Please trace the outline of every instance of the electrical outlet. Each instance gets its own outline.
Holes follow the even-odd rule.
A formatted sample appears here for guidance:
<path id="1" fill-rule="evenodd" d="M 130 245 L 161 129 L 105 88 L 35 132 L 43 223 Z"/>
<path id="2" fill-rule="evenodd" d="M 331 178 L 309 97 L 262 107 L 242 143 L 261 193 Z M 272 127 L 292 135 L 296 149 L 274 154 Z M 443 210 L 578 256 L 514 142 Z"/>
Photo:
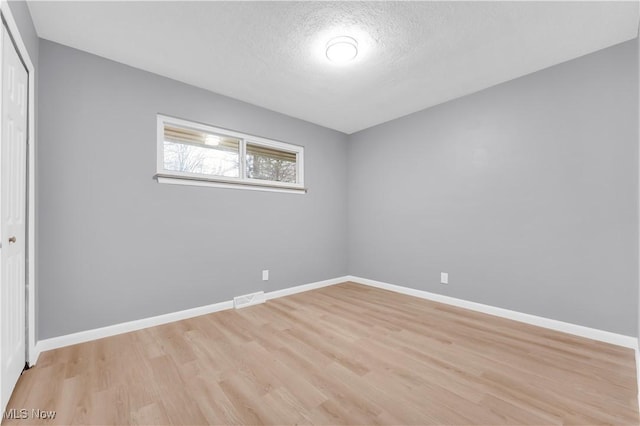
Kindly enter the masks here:
<path id="1" fill-rule="evenodd" d="M 448 284 L 448 273 L 444 272 L 441 272 L 441 284 Z"/>
<path id="2" fill-rule="evenodd" d="M 269 270 L 263 270 L 262 273 L 262 280 L 264 281 L 268 281 L 269 279 Z"/>

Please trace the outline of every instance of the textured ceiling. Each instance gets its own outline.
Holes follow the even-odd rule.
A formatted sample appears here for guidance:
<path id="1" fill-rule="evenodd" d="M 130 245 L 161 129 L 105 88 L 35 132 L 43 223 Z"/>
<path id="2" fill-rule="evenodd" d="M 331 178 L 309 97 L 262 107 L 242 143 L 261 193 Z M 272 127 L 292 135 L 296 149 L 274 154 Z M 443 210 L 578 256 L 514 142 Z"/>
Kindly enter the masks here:
<path id="1" fill-rule="evenodd" d="M 30 1 L 29 5 L 39 37 L 66 45 L 347 133 L 354 132 L 636 37 L 638 29 L 638 2 L 183 2 L 47 2 Z M 337 66 L 326 59 L 324 50 L 327 40 L 336 35 L 349 35 L 358 39 L 360 55 L 346 66 Z"/>

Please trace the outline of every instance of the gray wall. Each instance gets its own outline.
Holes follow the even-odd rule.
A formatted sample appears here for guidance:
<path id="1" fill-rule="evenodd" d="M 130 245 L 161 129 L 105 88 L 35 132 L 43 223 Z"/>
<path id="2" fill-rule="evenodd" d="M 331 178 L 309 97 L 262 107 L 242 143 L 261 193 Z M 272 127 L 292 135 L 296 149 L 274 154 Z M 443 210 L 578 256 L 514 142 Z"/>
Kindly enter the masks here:
<path id="1" fill-rule="evenodd" d="M 330 130 L 43 40 L 40 44 L 39 167 L 39 338 L 42 339 L 228 300 L 234 296 L 260 290 L 270 291 L 345 275 L 347 271 L 346 189 L 347 135 Z M 310 191 L 305 195 L 170 185 L 154 182 L 156 154 L 156 113 L 163 113 L 305 146 L 305 181 Z M 271 270 L 269 282 L 261 282 L 261 269 Z"/>
<path id="2" fill-rule="evenodd" d="M 243 293 L 273 290 L 349 274 L 407 286 L 628 335 L 638 335 L 638 41 L 634 40 L 349 136 L 49 42 L 40 40 L 39 165 L 39 339 L 47 338 L 226 300 Z M 158 184 L 155 180 L 155 113 L 165 113 L 306 146 L 307 196 Z M 450 272 L 450 285 L 439 285 L 439 272 Z M 262 283 L 259 272 L 271 269 L 271 281 Z"/>
<path id="3" fill-rule="evenodd" d="M 638 281 L 638 44 L 636 39 L 352 135 L 349 144 L 349 272 L 355 275 L 633 336 L 637 335 Z M 450 285 L 439 284 L 440 271 L 449 272 Z"/>

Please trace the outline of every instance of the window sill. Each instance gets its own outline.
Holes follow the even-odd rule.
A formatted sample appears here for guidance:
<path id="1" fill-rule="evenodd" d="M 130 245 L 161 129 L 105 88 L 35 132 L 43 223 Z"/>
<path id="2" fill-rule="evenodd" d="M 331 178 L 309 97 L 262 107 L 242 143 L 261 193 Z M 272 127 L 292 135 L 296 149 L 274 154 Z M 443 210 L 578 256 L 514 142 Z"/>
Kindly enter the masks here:
<path id="1" fill-rule="evenodd" d="M 191 177 L 184 177 L 160 175 L 159 174 L 154 176 L 158 183 L 168 184 L 194 186 L 211 187 L 217 188 L 236 189 L 285 193 L 304 194 L 307 192 L 307 188 L 281 186 L 265 184 L 259 184 L 240 182 L 229 182 L 195 178 Z"/>

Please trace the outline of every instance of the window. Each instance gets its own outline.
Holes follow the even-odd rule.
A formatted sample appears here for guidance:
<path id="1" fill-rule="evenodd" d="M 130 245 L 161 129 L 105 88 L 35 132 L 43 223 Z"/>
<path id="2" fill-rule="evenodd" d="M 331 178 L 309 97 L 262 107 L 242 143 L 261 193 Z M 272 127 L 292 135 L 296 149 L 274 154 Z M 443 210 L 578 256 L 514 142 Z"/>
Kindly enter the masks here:
<path id="1" fill-rule="evenodd" d="M 162 183 L 225 187 L 304 193 L 303 172 L 303 147 L 298 146 L 165 116 L 158 115 L 157 180 Z"/>

